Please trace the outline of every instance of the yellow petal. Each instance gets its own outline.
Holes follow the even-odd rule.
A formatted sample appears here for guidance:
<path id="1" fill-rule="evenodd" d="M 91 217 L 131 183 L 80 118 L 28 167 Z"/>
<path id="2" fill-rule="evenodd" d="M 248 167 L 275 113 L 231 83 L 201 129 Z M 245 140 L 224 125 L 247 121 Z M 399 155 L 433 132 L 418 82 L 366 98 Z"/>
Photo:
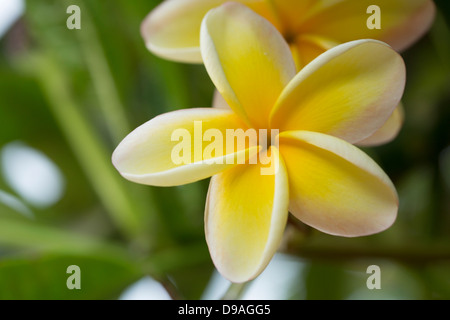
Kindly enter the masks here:
<path id="1" fill-rule="evenodd" d="M 205 214 L 205 227 L 207 243 L 214 263 L 219 272 L 226 278 L 234 282 L 243 282 L 253 279 L 262 272 L 278 248 L 287 220 L 289 198 L 288 193 L 288 182 L 284 164 L 276 148 L 271 148 L 274 161 L 279 161 L 279 168 L 274 175 L 261 175 L 262 164 L 236 166 L 212 177 L 209 189 Z"/>
<path id="2" fill-rule="evenodd" d="M 207 148 L 211 147 L 217 137 L 221 135 L 224 142 L 227 129 L 246 128 L 232 111 L 209 108 L 173 111 L 156 117 L 137 128 L 122 141 L 113 153 L 113 163 L 117 170 L 128 180 L 139 183 L 158 186 L 171 186 L 189 183 L 209 177 L 229 167 L 242 162 L 257 151 L 249 143 L 241 148 L 227 153 L 226 143 L 221 143 L 222 148 L 206 152 Z M 206 139 L 209 132 L 213 134 Z"/>
<path id="3" fill-rule="evenodd" d="M 268 2 L 272 3 L 274 9 L 280 18 L 282 22 L 283 26 L 283 31 L 285 32 L 285 36 L 289 37 L 292 36 L 292 31 L 299 29 L 302 24 L 315 9 L 314 8 L 318 5 L 317 0 L 271 0 Z"/>
<path id="4" fill-rule="evenodd" d="M 158 6 L 146 17 L 141 26 L 141 33 L 148 49 L 158 56 L 172 60 L 183 62 L 198 63 L 202 62 L 199 46 L 200 25 L 205 14 L 211 9 L 225 2 L 225 0 L 186 0 L 182 1 L 176 0 L 168 0 L 163 2 Z"/>
<path id="5" fill-rule="evenodd" d="M 285 86 L 295 74 L 295 65 L 288 46 L 279 32 L 266 20 L 245 6 L 230 2 L 210 11 L 204 19 L 201 30 L 201 50 L 205 65 L 210 76 L 216 87 L 233 110 L 240 115 L 248 124 L 258 128 L 267 128 L 269 113 L 279 95 Z"/>
<path id="6" fill-rule="evenodd" d="M 400 131 L 404 121 L 404 107 L 400 104 L 394 111 L 393 113 L 383 126 L 379 129 L 373 134 L 367 138 L 360 141 L 355 144 L 361 146 L 375 146 L 387 143 L 393 140 L 397 136 Z"/>
<path id="7" fill-rule="evenodd" d="M 305 131 L 293 131 L 280 133 L 280 151 L 285 162 L 289 178 L 290 190 L 290 212 L 303 222 L 321 231 L 334 235 L 350 237 L 373 234 L 387 229 L 395 220 L 398 207 L 398 200 L 395 188 L 390 180 L 378 165 L 362 151 L 343 140 L 328 135 Z"/>
<path id="8" fill-rule="evenodd" d="M 181 62 L 194 63 L 202 63 L 199 45 L 200 29 L 202 19 L 209 10 L 219 6 L 229 0 L 165 0 L 147 15 L 141 26 L 141 33 L 148 49 L 155 54 L 163 58 Z M 261 14 L 275 23 L 274 16 L 265 0 L 238 0 Z"/>
<path id="9" fill-rule="evenodd" d="M 301 69 L 312 61 L 321 54 L 330 49 L 340 44 L 332 40 L 328 39 L 315 35 L 298 35 L 293 41 L 291 45 L 291 51 L 294 57 L 295 63 L 296 61 L 297 70 L 301 70 Z"/>
<path id="10" fill-rule="evenodd" d="M 341 42 L 346 42 L 359 39 L 364 39 L 368 38 L 380 40 L 389 43 L 395 50 L 403 50 L 421 37 L 429 28 L 433 20 L 435 12 L 433 0 L 356 0 L 334 1 L 323 0 L 317 2 L 322 8 L 316 6 L 314 13 L 298 27 L 297 32 L 305 34 L 317 34 Z M 368 29 L 367 22 L 373 13 L 367 13 L 367 9 L 372 5 L 376 5 L 380 8 L 381 16 L 381 29 Z"/>
<path id="11" fill-rule="evenodd" d="M 405 68 L 403 60 L 396 52 L 383 43 L 373 40 L 359 40 L 336 46 L 318 57 L 299 72 L 282 93 L 272 113 L 271 127 L 282 130 L 305 130 L 326 133 L 343 139 L 351 143 L 359 141 L 371 135 L 385 123 L 401 99 L 405 84 Z"/>

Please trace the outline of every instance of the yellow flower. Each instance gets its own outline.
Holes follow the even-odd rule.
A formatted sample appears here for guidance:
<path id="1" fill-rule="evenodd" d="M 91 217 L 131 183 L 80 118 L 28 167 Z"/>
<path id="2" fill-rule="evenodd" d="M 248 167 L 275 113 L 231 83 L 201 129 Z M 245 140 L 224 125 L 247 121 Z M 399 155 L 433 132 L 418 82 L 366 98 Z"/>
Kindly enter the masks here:
<path id="1" fill-rule="evenodd" d="M 318 57 L 298 73 L 288 45 L 278 31 L 268 21 L 241 4 L 228 3 L 210 11 L 204 18 L 201 29 L 201 52 L 207 70 L 216 87 L 231 109 L 203 108 L 180 110 L 160 115 L 137 128 L 124 139 L 113 154 L 113 163 L 123 177 L 135 182 L 158 186 L 172 186 L 194 182 L 211 176 L 205 212 L 205 226 L 206 238 L 214 264 L 225 277 L 234 282 L 244 282 L 256 277 L 266 266 L 278 248 L 287 221 L 288 211 L 303 222 L 319 230 L 330 234 L 349 237 L 368 235 L 385 230 L 395 221 L 398 207 L 398 200 L 395 188 L 387 176 L 375 162 L 352 144 L 364 139 L 382 126 L 401 99 L 405 83 L 405 68 L 402 58 L 386 44 L 375 40 L 359 40 L 337 46 Z M 279 136 L 267 142 L 259 138 L 257 147 L 249 144 L 244 147 L 225 151 L 224 156 L 214 158 L 217 154 L 206 151 L 214 141 L 198 135 L 196 128 L 200 122 L 204 132 L 211 129 L 225 136 L 230 129 L 280 130 Z M 202 152 L 181 163 L 173 161 L 173 153 L 180 142 L 174 138 L 174 132 L 180 129 L 195 138 L 189 146 L 193 151 L 200 146 Z M 244 155 L 248 161 L 256 149 L 260 152 L 269 150 L 270 163 L 238 164 L 235 160 Z M 269 174 L 261 174 L 265 167 L 276 168 Z"/>

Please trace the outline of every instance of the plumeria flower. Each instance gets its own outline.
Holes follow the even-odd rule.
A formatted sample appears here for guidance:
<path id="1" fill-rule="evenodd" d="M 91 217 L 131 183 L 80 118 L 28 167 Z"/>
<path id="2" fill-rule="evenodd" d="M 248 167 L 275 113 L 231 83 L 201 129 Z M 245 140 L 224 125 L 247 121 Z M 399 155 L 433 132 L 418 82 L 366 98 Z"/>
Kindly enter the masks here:
<path id="1" fill-rule="evenodd" d="M 194 182 L 211 176 L 205 211 L 205 233 L 212 260 L 221 274 L 234 283 L 248 281 L 262 272 L 279 246 L 286 224 L 289 211 L 304 223 L 328 234 L 347 237 L 363 236 L 380 232 L 390 227 L 397 217 L 398 197 L 394 186 L 382 169 L 368 156 L 352 144 L 365 139 L 384 124 L 402 97 L 405 83 L 405 67 L 402 58 L 386 44 L 375 40 L 359 40 L 339 45 L 322 54 L 298 73 L 288 44 L 274 26 L 253 11 L 238 3 L 227 3 L 208 12 L 202 23 L 200 48 L 207 71 L 219 92 L 230 108 L 199 108 L 179 110 L 157 116 L 136 129 L 123 140 L 113 154 L 113 163 L 122 176 L 134 182 L 157 186 L 173 186 Z M 204 131 L 212 129 L 226 136 L 226 131 L 232 129 L 278 130 L 279 134 L 275 139 L 263 140 L 224 153 L 223 159 L 234 160 L 243 155 L 249 160 L 253 150 L 262 153 L 266 151 L 271 163 L 261 161 L 242 164 L 231 161 L 218 161 L 215 153 L 205 151 L 216 141 L 196 136 L 195 129 L 200 122 Z M 202 152 L 183 163 L 173 163 L 173 152 L 180 142 L 172 137 L 179 128 L 193 136 L 192 148 L 200 142 Z M 262 169 L 269 167 L 276 168 L 269 174 L 262 174 Z"/>
<path id="2" fill-rule="evenodd" d="M 320 54 L 337 45 L 349 41 L 369 38 L 384 41 L 398 51 L 403 50 L 420 38 L 429 29 L 435 14 L 435 8 L 433 0 L 270 0 L 234 0 L 246 5 L 267 19 L 281 32 L 288 43 L 299 70 Z M 141 33 L 149 50 L 164 58 L 181 62 L 202 63 L 199 44 L 200 27 L 203 16 L 211 9 L 224 3 L 229 0 L 166 0 L 153 10 L 142 23 Z M 363 141 L 358 142 L 359 146 L 375 146 L 389 142 L 397 136 L 403 124 L 404 112 L 402 105 L 399 105 L 384 126 Z M 367 9 L 376 4 L 381 10 L 381 29 L 367 29 Z"/>

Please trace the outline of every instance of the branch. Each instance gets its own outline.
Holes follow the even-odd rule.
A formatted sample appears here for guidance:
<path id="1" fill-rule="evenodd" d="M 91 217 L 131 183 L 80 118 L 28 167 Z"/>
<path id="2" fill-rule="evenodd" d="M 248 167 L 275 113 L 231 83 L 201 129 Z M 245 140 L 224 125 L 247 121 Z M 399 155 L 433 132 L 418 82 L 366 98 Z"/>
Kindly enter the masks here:
<path id="1" fill-rule="evenodd" d="M 392 246 L 380 245 L 366 246 L 330 245 L 321 245 L 304 243 L 303 245 L 294 247 L 289 245 L 285 252 L 292 255 L 308 259 L 345 261 L 357 259 L 386 259 L 404 262 L 410 264 L 427 264 L 442 261 L 450 261 L 450 251 L 448 246 L 438 245 L 420 246 L 402 245 Z"/>

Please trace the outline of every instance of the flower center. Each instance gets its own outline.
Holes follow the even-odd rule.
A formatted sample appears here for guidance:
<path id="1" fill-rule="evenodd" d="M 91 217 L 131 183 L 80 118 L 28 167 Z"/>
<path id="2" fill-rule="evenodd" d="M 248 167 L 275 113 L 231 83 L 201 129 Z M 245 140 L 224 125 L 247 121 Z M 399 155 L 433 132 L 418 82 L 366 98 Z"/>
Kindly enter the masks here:
<path id="1" fill-rule="evenodd" d="M 284 36 L 285 39 L 288 44 L 291 45 L 295 43 L 296 39 L 296 34 L 292 32 L 288 31 L 286 31 L 283 36 Z"/>
<path id="2" fill-rule="evenodd" d="M 278 148 L 278 140 L 279 130 L 277 129 L 259 129 L 258 132 L 258 145 L 262 147 L 262 150 L 267 150 L 271 147 L 269 146 L 274 146 Z"/>

